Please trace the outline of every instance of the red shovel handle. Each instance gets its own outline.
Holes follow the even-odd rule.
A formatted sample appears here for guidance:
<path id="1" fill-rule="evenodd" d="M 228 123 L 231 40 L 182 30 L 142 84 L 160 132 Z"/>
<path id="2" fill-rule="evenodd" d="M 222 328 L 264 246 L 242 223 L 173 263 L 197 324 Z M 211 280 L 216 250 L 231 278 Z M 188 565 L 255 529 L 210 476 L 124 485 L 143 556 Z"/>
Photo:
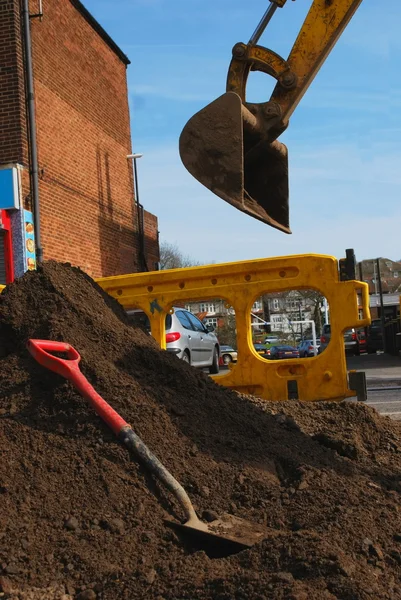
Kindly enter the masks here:
<path id="1" fill-rule="evenodd" d="M 30 339 L 28 340 L 27 347 L 32 356 L 36 359 L 37 362 L 46 368 L 62 376 L 67 379 L 70 379 L 74 372 L 79 371 L 79 363 L 81 358 L 78 352 L 70 345 L 68 343 L 45 340 Z M 67 353 L 67 359 L 63 359 L 50 354 L 52 352 Z"/>
<path id="2" fill-rule="evenodd" d="M 86 398 L 98 414 L 113 431 L 117 436 L 122 428 L 129 426 L 125 420 L 100 396 L 79 369 L 80 355 L 71 345 L 63 342 L 57 342 L 46 340 L 29 339 L 27 343 L 27 349 L 40 365 L 60 375 L 71 382 L 84 398 Z M 50 352 L 57 352 L 66 353 L 68 358 L 64 359 L 50 354 Z"/>

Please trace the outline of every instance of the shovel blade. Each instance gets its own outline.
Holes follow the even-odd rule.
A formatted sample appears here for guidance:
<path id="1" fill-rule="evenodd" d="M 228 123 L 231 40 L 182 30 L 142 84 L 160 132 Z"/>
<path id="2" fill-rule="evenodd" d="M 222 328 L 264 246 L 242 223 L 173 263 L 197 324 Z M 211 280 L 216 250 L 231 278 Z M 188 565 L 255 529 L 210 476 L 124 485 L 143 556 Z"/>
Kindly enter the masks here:
<path id="1" fill-rule="evenodd" d="M 217 519 L 209 523 L 196 519 L 191 519 L 185 523 L 181 524 L 174 521 L 165 521 L 169 526 L 191 537 L 208 541 L 214 544 L 221 544 L 225 546 L 230 546 L 236 551 L 240 551 L 251 547 L 260 542 L 268 536 L 269 532 L 267 528 L 259 524 L 250 522 L 230 514 L 225 513 Z"/>
<path id="2" fill-rule="evenodd" d="M 269 142 L 254 130 L 248 133 L 244 121 L 245 113 L 249 113 L 238 95 L 233 92 L 227 92 L 193 116 L 188 122 L 182 131 L 179 142 L 180 157 L 187 170 L 203 185 L 224 200 L 243 212 L 271 226 L 287 233 L 291 233 L 289 227 L 288 192 L 288 155 L 286 146 L 278 141 Z"/>

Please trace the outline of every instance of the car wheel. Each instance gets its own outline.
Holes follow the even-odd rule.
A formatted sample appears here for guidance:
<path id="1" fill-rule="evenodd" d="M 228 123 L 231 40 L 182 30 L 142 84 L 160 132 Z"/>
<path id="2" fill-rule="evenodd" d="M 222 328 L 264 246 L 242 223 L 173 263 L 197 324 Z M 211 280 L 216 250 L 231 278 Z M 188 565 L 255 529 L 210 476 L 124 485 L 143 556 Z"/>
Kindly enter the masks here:
<path id="1" fill-rule="evenodd" d="M 189 364 L 191 364 L 189 352 L 188 351 L 184 351 L 182 358 L 183 361 Z"/>
<path id="2" fill-rule="evenodd" d="M 218 350 L 215 346 L 213 353 L 213 360 L 212 364 L 209 368 L 209 373 L 212 374 L 218 374 L 219 372 L 219 359 Z"/>
<path id="3" fill-rule="evenodd" d="M 232 357 L 228 354 L 224 354 L 222 358 L 224 366 L 225 365 L 227 365 L 232 362 Z"/>

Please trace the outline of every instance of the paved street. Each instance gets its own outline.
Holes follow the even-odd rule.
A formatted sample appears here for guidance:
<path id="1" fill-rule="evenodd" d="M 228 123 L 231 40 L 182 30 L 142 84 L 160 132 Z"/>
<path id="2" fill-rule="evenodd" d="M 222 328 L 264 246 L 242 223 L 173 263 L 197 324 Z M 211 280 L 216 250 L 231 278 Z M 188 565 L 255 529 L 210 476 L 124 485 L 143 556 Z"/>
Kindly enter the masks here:
<path id="1" fill-rule="evenodd" d="M 372 387 L 386 385 L 390 386 L 401 385 L 401 357 L 390 356 L 383 354 L 363 354 L 359 356 L 352 356 L 347 358 L 347 366 L 348 370 L 358 370 L 365 371 L 368 385 L 368 387 Z"/>
<path id="2" fill-rule="evenodd" d="M 383 354 L 375 355 L 362 355 L 358 357 L 349 357 L 347 360 L 348 369 L 352 369 L 365 371 L 367 380 L 368 396 L 367 404 L 372 406 L 382 414 L 397 420 L 401 420 L 401 358 L 390 356 Z"/>
<path id="3" fill-rule="evenodd" d="M 382 354 L 375 355 L 362 355 L 358 357 L 347 357 L 347 366 L 349 370 L 365 371 L 367 380 L 368 396 L 367 404 L 375 408 L 379 412 L 396 420 L 401 420 L 401 357 L 395 357 Z M 223 374 L 227 372 L 226 368 L 221 368 L 220 374 Z"/>
<path id="4" fill-rule="evenodd" d="M 375 391 L 368 391 L 368 399 L 367 404 L 375 408 L 379 412 L 384 415 L 386 415 L 396 420 L 401 420 L 401 385 L 398 389 L 376 391 L 378 388 L 374 388 Z"/>

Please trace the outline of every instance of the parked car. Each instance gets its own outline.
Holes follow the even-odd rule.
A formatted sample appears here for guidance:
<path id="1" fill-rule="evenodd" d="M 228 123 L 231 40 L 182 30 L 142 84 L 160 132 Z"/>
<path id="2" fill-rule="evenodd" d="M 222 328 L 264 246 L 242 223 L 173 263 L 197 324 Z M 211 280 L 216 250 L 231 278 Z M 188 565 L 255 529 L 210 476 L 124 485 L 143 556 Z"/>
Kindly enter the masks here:
<path id="1" fill-rule="evenodd" d="M 351 354 L 358 356 L 360 353 L 364 343 L 360 343 L 358 332 L 354 327 L 345 331 L 343 335 L 344 340 L 344 344 L 346 353 Z M 323 352 L 326 348 L 330 342 L 331 336 L 331 324 L 325 324 L 322 329 L 322 333 L 320 339 L 320 346 L 318 352 L 319 354 Z"/>
<path id="2" fill-rule="evenodd" d="M 315 356 L 314 348 L 313 339 L 307 339 L 302 341 L 298 348 L 300 356 L 301 357 L 310 357 Z M 316 353 L 317 355 L 318 351 L 320 345 L 320 341 L 319 343 L 316 339 Z"/>
<path id="3" fill-rule="evenodd" d="M 220 349 L 219 342 L 212 326 L 207 326 L 200 321 L 197 317 L 185 309 L 178 307 L 174 307 L 174 313 L 166 315 L 165 323 L 166 335 L 166 350 L 186 362 L 195 367 L 203 368 L 208 367 L 211 374 L 217 374 L 219 371 Z M 150 332 L 150 323 L 146 314 L 140 310 L 127 311 L 129 316 L 133 323 L 138 325 Z"/>
<path id="4" fill-rule="evenodd" d="M 255 342 L 253 345 L 257 353 L 261 355 L 266 354 L 267 350 L 266 346 L 263 344 Z"/>
<path id="5" fill-rule="evenodd" d="M 264 341 L 265 344 L 276 344 L 280 341 L 278 337 L 273 335 L 271 336 L 267 336 Z"/>
<path id="6" fill-rule="evenodd" d="M 300 354 L 298 349 L 292 346 L 286 345 L 281 345 L 279 346 L 272 346 L 269 350 L 269 358 L 273 360 L 280 359 L 299 358 Z"/>
<path id="7" fill-rule="evenodd" d="M 366 349 L 369 354 L 376 353 L 377 350 L 383 350 L 383 339 L 382 334 L 381 319 L 373 319 L 371 324 L 368 328 L 367 341 Z"/>
<path id="8" fill-rule="evenodd" d="M 220 348 L 220 364 L 228 365 L 229 364 L 233 362 L 237 362 L 237 351 L 232 348 L 231 346 L 225 345 L 221 345 Z"/>
<path id="9" fill-rule="evenodd" d="M 367 351 L 367 337 L 364 329 L 358 329 L 357 331 L 359 343 L 359 352 L 362 353 L 366 353 Z"/>

